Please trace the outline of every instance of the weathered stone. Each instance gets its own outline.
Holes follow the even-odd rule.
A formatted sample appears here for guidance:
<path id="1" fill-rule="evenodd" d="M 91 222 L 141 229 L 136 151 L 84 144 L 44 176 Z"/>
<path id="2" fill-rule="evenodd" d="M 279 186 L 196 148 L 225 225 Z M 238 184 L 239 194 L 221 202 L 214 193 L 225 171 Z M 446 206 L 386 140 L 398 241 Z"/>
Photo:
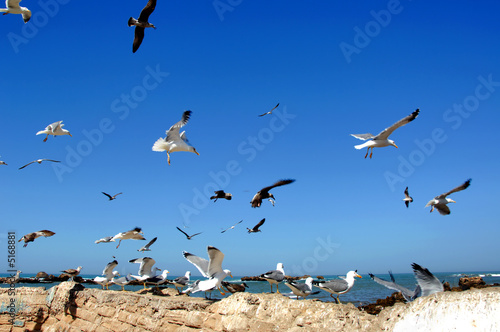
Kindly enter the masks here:
<path id="1" fill-rule="evenodd" d="M 483 286 L 486 284 L 482 278 L 480 277 L 463 277 L 459 279 L 459 287 L 463 290 L 467 290 L 474 287 L 475 288 L 480 288 L 478 287 Z"/>

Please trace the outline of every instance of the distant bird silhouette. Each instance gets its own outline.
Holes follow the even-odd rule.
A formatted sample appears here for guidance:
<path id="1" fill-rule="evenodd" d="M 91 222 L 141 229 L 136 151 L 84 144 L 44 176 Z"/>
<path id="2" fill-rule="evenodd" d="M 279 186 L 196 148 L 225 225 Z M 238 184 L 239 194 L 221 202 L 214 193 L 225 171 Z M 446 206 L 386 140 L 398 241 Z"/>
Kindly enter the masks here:
<path id="1" fill-rule="evenodd" d="M 258 116 L 260 117 L 270 114 L 271 114 L 273 113 L 271 112 L 279 106 L 279 102 L 275 107 L 268 112 L 264 113 Z"/>
<path id="2" fill-rule="evenodd" d="M 186 236 L 188 240 L 191 240 L 192 238 L 193 237 L 202 233 L 202 232 L 191 235 L 191 236 L 187 234 L 187 233 L 183 231 L 178 227 L 176 227 L 178 230 Z"/>
<path id="3" fill-rule="evenodd" d="M 215 195 L 210 197 L 210 199 L 214 199 L 214 204 L 219 198 L 223 199 L 222 198 L 227 200 L 231 200 L 232 198 L 232 194 L 228 193 L 225 193 L 224 190 L 217 190 L 219 191 L 214 191 Z"/>
<path id="4" fill-rule="evenodd" d="M 240 224 L 243 220 L 240 220 L 240 221 L 236 223 L 230 227 L 220 232 L 223 233 L 231 229 L 234 229 L 236 225 Z"/>
<path id="5" fill-rule="evenodd" d="M 108 197 L 110 201 L 116 199 L 116 196 L 121 195 L 119 194 L 123 194 L 121 192 L 112 196 L 104 192 L 101 193 Z"/>
<path id="6" fill-rule="evenodd" d="M 406 197 L 402 200 L 404 201 L 407 208 L 409 207 L 409 203 L 413 202 L 413 198 L 409 196 L 409 193 L 408 188 L 407 186 L 404 192 L 405 196 Z"/>
<path id="7" fill-rule="evenodd" d="M 441 215 L 450 215 L 450 210 L 447 204 L 450 203 L 457 203 L 452 199 L 446 197 L 449 195 L 456 192 L 464 190 L 470 186 L 471 179 L 469 179 L 461 185 L 445 193 L 438 196 L 428 202 L 425 207 L 431 206 L 430 212 L 433 212 L 434 208 L 438 210 Z"/>
<path id="8" fill-rule="evenodd" d="M 139 252 L 150 251 L 152 250 L 148 248 L 157 241 L 157 237 L 154 238 L 148 243 L 144 246 L 142 248 L 138 249 Z"/>
<path id="9" fill-rule="evenodd" d="M 36 160 L 35 160 L 19 168 L 19 170 L 24 168 L 36 162 L 37 163 L 41 164 L 44 161 L 57 162 L 61 162 L 59 161 L 48 159 L 38 159 Z"/>
<path id="10" fill-rule="evenodd" d="M 41 236 L 48 237 L 53 236 L 55 233 L 49 230 L 42 230 L 40 231 L 29 233 L 25 235 L 20 239 L 17 242 L 24 241 L 25 245 L 24 243 L 23 247 L 26 247 L 30 241 L 31 242 L 32 242 L 37 238 Z"/>
<path id="11" fill-rule="evenodd" d="M 264 188 L 255 194 L 250 203 L 251 203 L 252 207 L 260 207 L 263 199 L 269 199 L 269 200 L 273 205 L 274 207 L 274 203 L 275 197 L 268 191 L 276 187 L 286 185 L 294 182 L 296 180 L 292 179 L 287 179 L 285 180 L 280 180 L 275 183 L 272 185 Z"/>
<path id="12" fill-rule="evenodd" d="M 248 233 L 262 232 L 261 231 L 259 228 L 260 227 L 264 224 L 265 220 L 265 218 L 263 218 L 259 223 L 255 225 L 252 229 L 248 228 L 247 227 Z"/>
<path id="13" fill-rule="evenodd" d="M 133 54 L 137 51 L 143 41 L 144 37 L 145 28 L 151 27 L 155 29 L 157 28 L 154 25 L 148 22 L 149 17 L 155 9 L 156 4 L 156 0 L 149 0 L 145 7 L 142 10 L 138 19 L 135 19 L 131 16 L 128 21 L 128 26 L 136 26 L 135 31 L 135 35 L 133 45 Z"/>

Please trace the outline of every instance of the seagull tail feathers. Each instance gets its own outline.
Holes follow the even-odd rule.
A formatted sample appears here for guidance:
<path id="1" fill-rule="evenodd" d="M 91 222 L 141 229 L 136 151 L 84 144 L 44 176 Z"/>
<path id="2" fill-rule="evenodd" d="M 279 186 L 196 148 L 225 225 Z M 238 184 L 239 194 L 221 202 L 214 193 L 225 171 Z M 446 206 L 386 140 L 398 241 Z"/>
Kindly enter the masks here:
<path id="1" fill-rule="evenodd" d="M 153 151 L 162 152 L 167 150 L 167 145 L 164 140 L 163 138 L 159 138 L 154 144 L 152 148 Z"/>
<path id="2" fill-rule="evenodd" d="M 129 27 L 135 25 L 135 24 L 137 20 L 136 20 L 132 17 L 130 17 L 128 21 L 128 25 Z"/>
<path id="3" fill-rule="evenodd" d="M 354 148 L 357 149 L 364 149 L 362 148 L 366 147 L 366 143 L 362 143 L 364 144 L 355 145 Z"/>

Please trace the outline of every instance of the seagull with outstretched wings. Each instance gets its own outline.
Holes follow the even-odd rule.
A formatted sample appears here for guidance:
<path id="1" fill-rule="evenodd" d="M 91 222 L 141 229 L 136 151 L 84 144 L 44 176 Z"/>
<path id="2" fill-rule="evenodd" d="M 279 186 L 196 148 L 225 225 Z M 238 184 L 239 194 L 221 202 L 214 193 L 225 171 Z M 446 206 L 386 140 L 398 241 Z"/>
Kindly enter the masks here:
<path id="1" fill-rule="evenodd" d="M 137 51 L 143 41 L 145 29 L 150 27 L 156 29 L 154 25 L 148 22 L 149 17 L 155 9 L 156 5 L 156 0 L 149 0 L 145 7 L 142 10 L 138 19 L 130 17 L 128 21 L 128 26 L 135 26 L 135 35 L 133 43 L 133 54 Z"/>
<path id="2" fill-rule="evenodd" d="M 447 204 L 450 203 L 457 203 L 452 199 L 446 197 L 449 195 L 456 192 L 464 190 L 470 186 L 471 179 L 469 179 L 461 185 L 451 190 L 436 197 L 428 202 L 425 207 L 431 206 L 430 212 L 433 212 L 434 208 L 438 210 L 441 215 L 450 215 L 450 210 Z"/>
<path id="3" fill-rule="evenodd" d="M 280 180 L 273 184 L 273 185 L 266 187 L 262 189 L 254 195 L 254 196 L 250 202 L 253 208 L 258 207 L 260 207 L 263 199 L 269 199 L 269 200 L 273 205 L 274 207 L 274 202 L 275 198 L 273 194 L 269 193 L 270 190 L 276 187 L 286 185 L 294 182 L 296 180 L 292 179 L 287 179 L 285 180 Z"/>
<path id="4" fill-rule="evenodd" d="M 247 227 L 248 233 L 252 233 L 261 232 L 261 230 L 259 228 L 264 224 L 265 220 L 265 218 L 263 218 L 259 223 L 255 225 L 252 229 L 248 228 Z"/>
<path id="5" fill-rule="evenodd" d="M 277 108 L 279 106 L 279 102 L 274 108 L 267 112 L 259 115 L 259 117 L 266 116 L 264 115 L 272 114 L 273 110 Z"/>
<path id="6" fill-rule="evenodd" d="M 181 229 L 178 227 L 176 227 L 179 231 L 185 235 L 188 240 L 191 240 L 192 238 L 193 237 L 202 233 L 203 232 L 192 234 L 194 235 L 189 235 Z"/>

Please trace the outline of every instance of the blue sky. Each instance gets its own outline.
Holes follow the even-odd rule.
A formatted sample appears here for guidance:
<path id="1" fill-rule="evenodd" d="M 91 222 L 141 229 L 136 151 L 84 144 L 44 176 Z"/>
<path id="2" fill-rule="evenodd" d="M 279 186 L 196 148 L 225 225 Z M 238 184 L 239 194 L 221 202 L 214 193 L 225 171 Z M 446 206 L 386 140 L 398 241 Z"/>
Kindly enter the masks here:
<path id="1" fill-rule="evenodd" d="M 373 1 L 369 3 L 318 1 L 306 4 L 283 1 L 159 1 L 150 19 L 158 30 L 148 29 L 140 50 L 132 54 L 133 28 L 126 26 L 129 16 L 138 16 L 146 1 L 103 7 L 101 11 L 74 1 L 22 1 L 34 14 L 26 25 L 19 15 L 0 16 L 0 36 L 2 60 L 0 158 L 9 166 L 0 166 L 1 240 L 5 245 L 7 230 L 17 231 L 17 237 L 46 228 L 57 234 L 17 248 L 18 267 L 25 272 L 52 272 L 84 266 L 82 273 L 98 274 L 115 255 L 120 273 L 138 271 L 128 260 L 143 256 L 136 251 L 143 243 L 125 240 L 117 250 L 113 244 L 94 244 L 95 240 L 140 226 L 148 239 L 159 237 L 148 255 L 176 276 L 195 268 L 180 255 L 183 250 L 205 257 L 207 244 L 225 252 L 224 266 L 237 275 L 256 275 L 275 268 L 277 262 L 284 263 L 286 274 L 343 274 L 356 268 L 360 273 L 410 272 L 410 262 L 416 262 L 436 272 L 499 270 L 495 254 L 500 227 L 495 207 L 500 159 L 498 147 L 489 145 L 499 124 L 500 84 L 498 2 L 438 1 L 431 4 L 420 1 Z M 152 144 L 189 109 L 194 113 L 184 129 L 200 156 L 190 153 L 173 153 L 168 167 L 166 154 L 151 151 Z M 361 143 L 349 134 L 370 132 L 375 134 L 418 108 L 422 111 L 416 120 L 391 135 L 399 147 L 376 149 L 371 160 L 352 146 Z M 452 195 L 451 216 L 442 216 L 423 207 L 430 199 L 472 178 L 469 189 Z M 274 189 L 276 207 L 265 201 L 260 209 L 252 209 L 249 203 L 255 192 L 281 178 L 296 178 L 296 183 Z M 46 143 L 34 133 L 61 119 L 74 137 L 50 137 Z M 208 202 L 205 195 L 215 186 L 233 194 L 233 201 Z M 44 163 L 17 170 L 20 166 L 39 157 L 60 160 L 62 165 Z M 189 233 L 204 232 L 189 242 L 174 227 L 186 225 Z M 266 217 L 261 233 L 247 235 L 245 227 L 251 227 Z M 415 200 L 407 210 L 402 200 L 406 185 Z M 123 194 L 110 203 L 100 191 Z M 242 219 L 243 223 L 223 234 L 219 232 Z M 256 117 L 279 104 L 272 116 Z"/>

